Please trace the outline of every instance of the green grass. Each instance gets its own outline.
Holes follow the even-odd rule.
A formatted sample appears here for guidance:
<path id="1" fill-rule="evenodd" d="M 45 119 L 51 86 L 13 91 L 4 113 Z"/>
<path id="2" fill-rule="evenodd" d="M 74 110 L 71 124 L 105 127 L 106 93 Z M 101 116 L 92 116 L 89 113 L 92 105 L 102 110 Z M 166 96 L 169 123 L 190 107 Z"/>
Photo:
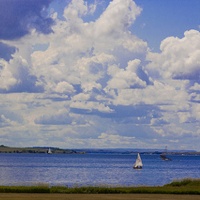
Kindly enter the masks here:
<path id="1" fill-rule="evenodd" d="M 197 186 L 200 187 L 200 179 L 185 179 L 181 180 L 173 181 L 172 183 L 165 185 L 168 186 L 180 187 L 185 186 L 193 186 L 191 187 L 195 186 L 193 187 Z"/>
<path id="2" fill-rule="evenodd" d="M 50 193 L 50 188 L 47 186 L 43 186 L 39 185 L 37 186 L 0 186 L 0 193 Z"/>
<path id="3" fill-rule="evenodd" d="M 104 186 L 96 187 L 91 186 L 85 187 L 74 187 L 70 188 L 65 186 L 53 186 L 51 187 L 47 185 L 29 186 L 0 186 L 0 193 L 55 193 L 76 194 L 134 194 L 132 193 L 143 194 L 147 193 L 150 194 L 193 194 L 200 195 L 200 179 L 182 179 L 184 180 L 177 181 L 173 181 L 172 183 L 162 186 L 146 187 L 148 186 L 132 187 L 108 187 Z"/>

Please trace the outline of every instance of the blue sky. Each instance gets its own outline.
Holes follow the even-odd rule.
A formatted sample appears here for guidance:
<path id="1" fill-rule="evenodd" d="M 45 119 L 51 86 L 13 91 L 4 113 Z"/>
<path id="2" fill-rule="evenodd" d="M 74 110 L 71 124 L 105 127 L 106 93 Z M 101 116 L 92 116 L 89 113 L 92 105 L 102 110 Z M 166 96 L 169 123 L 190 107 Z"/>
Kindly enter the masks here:
<path id="1" fill-rule="evenodd" d="M 135 32 L 133 26 L 133 32 L 138 35 L 143 39 L 148 41 L 148 44 L 153 50 L 157 51 L 159 50 L 160 42 L 167 37 L 172 36 L 179 37 L 183 37 L 185 30 L 195 29 L 199 30 L 199 23 L 200 17 L 199 12 L 200 6 L 198 0 L 191 0 L 193 1 L 185 0 L 169 0 L 165 1 L 151 0 L 135 0 L 138 6 L 142 7 L 143 11 L 137 19 L 135 24 L 136 26 Z"/>
<path id="2" fill-rule="evenodd" d="M 66 148 L 163 148 L 167 145 L 169 149 L 190 149 L 199 150 L 200 132 L 200 59 L 200 2 L 196 0 L 171 0 L 167 1 L 145 0 L 84 1 L 80 0 L 67 1 L 49 0 L 21 0 L 17 1 L 0 0 L 0 68 L 0 143 L 11 146 L 54 146 Z"/>

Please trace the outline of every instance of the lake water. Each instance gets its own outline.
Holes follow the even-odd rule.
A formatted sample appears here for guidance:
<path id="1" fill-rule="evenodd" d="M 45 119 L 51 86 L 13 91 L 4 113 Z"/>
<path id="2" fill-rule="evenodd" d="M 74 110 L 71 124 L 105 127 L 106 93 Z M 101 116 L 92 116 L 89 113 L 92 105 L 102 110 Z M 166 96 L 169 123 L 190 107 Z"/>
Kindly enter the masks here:
<path id="1" fill-rule="evenodd" d="M 174 180 L 186 178 L 200 178 L 200 156 L 170 156 L 173 161 L 164 161 L 160 159 L 159 155 L 141 155 L 144 166 L 142 170 L 134 170 L 132 167 L 136 157 L 135 153 L 131 155 L 121 154 L 50 154 L 0 154 L 0 185 L 29 185 L 41 183 L 52 185 L 63 185 L 71 187 L 74 186 L 100 185 L 105 186 L 105 185 L 112 186 L 131 186 L 146 185 L 151 186 L 158 185 L 160 186 L 169 183 Z"/>

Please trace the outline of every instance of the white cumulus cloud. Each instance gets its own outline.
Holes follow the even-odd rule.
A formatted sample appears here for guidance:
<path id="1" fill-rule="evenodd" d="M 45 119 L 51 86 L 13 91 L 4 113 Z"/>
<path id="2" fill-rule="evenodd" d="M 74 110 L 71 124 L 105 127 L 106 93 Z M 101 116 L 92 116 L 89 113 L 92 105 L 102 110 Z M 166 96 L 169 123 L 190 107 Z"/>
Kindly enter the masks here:
<path id="1" fill-rule="evenodd" d="M 200 32 L 196 30 L 189 30 L 184 33 L 184 37 L 182 38 L 173 37 L 169 37 L 162 41 L 161 45 L 160 46 L 161 53 L 149 53 L 148 58 L 151 62 L 148 66 L 150 70 L 152 69 L 157 71 L 163 78 L 184 79 L 188 79 L 199 80 L 200 74 L 200 63 L 199 59 L 200 53 Z"/>

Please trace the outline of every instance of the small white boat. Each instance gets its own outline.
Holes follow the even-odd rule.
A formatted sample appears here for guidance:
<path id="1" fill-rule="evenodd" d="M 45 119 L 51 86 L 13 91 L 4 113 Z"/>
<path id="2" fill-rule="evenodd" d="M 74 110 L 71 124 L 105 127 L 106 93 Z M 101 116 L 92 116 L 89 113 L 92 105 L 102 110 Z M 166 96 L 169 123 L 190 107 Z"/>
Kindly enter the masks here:
<path id="1" fill-rule="evenodd" d="M 48 154 L 52 154 L 52 152 L 50 148 L 49 148 L 47 152 Z"/>
<path id="2" fill-rule="evenodd" d="M 139 153 L 137 154 L 137 158 L 133 166 L 134 169 L 142 169 L 143 165 L 142 160 Z"/>

